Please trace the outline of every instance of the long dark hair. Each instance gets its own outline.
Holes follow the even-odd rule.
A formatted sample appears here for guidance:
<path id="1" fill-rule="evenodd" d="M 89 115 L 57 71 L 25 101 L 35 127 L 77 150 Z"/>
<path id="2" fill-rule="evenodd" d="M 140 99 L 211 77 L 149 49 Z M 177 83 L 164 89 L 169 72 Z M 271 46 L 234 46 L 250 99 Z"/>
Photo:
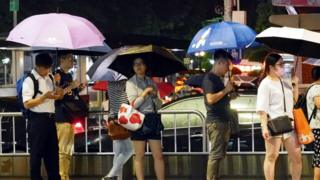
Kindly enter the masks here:
<path id="1" fill-rule="evenodd" d="M 278 61 L 282 58 L 279 54 L 275 53 L 269 53 L 266 57 L 263 64 L 263 69 L 262 73 L 260 77 L 260 83 L 270 72 L 270 66 L 275 66 Z"/>

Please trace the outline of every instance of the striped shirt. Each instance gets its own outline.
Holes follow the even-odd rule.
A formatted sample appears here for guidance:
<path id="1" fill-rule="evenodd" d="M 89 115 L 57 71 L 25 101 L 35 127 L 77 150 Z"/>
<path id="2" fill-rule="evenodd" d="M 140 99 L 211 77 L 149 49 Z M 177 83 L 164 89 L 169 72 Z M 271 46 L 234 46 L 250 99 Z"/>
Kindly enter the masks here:
<path id="1" fill-rule="evenodd" d="M 110 105 L 109 109 L 110 113 L 109 112 L 110 116 L 114 116 L 117 115 L 121 104 L 124 103 L 128 104 L 127 96 L 126 91 L 126 80 L 123 80 L 119 81 L 109 82 L 108 87 L 108 92 Z"/>

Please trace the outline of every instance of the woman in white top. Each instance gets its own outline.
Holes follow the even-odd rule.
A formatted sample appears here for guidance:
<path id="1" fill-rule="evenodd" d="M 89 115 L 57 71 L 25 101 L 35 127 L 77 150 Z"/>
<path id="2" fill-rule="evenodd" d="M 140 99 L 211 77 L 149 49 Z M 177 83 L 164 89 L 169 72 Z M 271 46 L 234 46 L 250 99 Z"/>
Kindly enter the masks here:
<path id="1" fill-rule="evenodd" d="M 308 119 L 310 119 L 310 126 L 312 129 L 315 136 L 314 149 L 314 153 L 312 165 L 314 168 L 314 180 L 320 180 L 320 111 L 317 110 L 320 108 L 320 67 L 314 67 L 312 70 L 312 77 L 314 81 L 314 82 L 310 87 L 307 93 L 307 99 Z"/>
<path id="2" fill-rule="evenodd" d="M 293 119 L 293 113 L 292 113 L 294 102 L 298 98 L 297 77 L 293 78 L 293 81 L 289 81 L 282 78 L 284 74 L 284 63 L 282 57 L 276 53 L 271 53 L 266 58 L 264 64 L 264 69 L 263 78 L 258 88 L 257 103 L 257 111 L 261 119 L 262 134 L 265 141 L 266 154 L 264 162 L 264 172 L 266 180 L 274 180 L 275 168 L 275 163 L 278 157 L 281 144 L 284 143 L 286 149 L 291 160 L 292 180 L 300 180 L 302 167 L 301 152 L 300 144 L 299 146 L 296 135 L 294 131 L 276 136 L 271 136 L 270 132 L 267 125 L 268 120 L 286 115 Z M 285 90 L 283 94 L 281 81 Z M 285 111 L 284 104 L 286 106 L 287 111 Z M 284 103 L 284 93 L 286 102 Z"/>

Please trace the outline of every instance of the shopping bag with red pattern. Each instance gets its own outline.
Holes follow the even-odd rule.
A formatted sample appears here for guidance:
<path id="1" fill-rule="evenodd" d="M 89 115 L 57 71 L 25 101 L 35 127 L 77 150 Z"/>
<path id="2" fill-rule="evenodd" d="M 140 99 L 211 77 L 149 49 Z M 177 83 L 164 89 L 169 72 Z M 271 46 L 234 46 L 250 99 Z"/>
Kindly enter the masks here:
<path id="1" fill-rule="evenodd" d="M 118 114 L 118 123 L 125 128 L 131 131 L 135 131 L 141 128 L 142 127 L 145 116 L 145 115 L 137 110 L 132 106 L 127 104 L 121 104 Z"/>

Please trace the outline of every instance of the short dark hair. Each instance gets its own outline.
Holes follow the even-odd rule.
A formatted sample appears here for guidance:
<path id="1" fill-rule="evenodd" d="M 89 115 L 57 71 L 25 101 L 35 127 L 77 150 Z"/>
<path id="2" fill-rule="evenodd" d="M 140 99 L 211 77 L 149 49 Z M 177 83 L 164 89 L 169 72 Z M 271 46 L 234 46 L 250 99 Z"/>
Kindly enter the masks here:
<path id="1" fill-rule="evenodd" d="M 315 66 L 315 68 L 314 66 L 311 72 L 312 78 L 315 82 L 316 81 L 320 79 L 320 67 L 319 66 Z"/>
<path id="2" fill-rule="evenodd" d="M 214 53 L 214 60 L 216 61 L 223 60 L 227 61 L 229 60 L 233 60 L 233 58 L 230 53 L 229 53 L 226 51 L 222 49 L 218 49 L 220 50 L 216 50 Z"/>
<path id="3" fill-rule="evenodd" d="M 53 63 L 53 60 L 51 56 L 47 53 L 39 53 L 36 57 L 35 62 L 36 66 L 45 67 L 43 68 L 48 68 L 52 67 Z"/>

